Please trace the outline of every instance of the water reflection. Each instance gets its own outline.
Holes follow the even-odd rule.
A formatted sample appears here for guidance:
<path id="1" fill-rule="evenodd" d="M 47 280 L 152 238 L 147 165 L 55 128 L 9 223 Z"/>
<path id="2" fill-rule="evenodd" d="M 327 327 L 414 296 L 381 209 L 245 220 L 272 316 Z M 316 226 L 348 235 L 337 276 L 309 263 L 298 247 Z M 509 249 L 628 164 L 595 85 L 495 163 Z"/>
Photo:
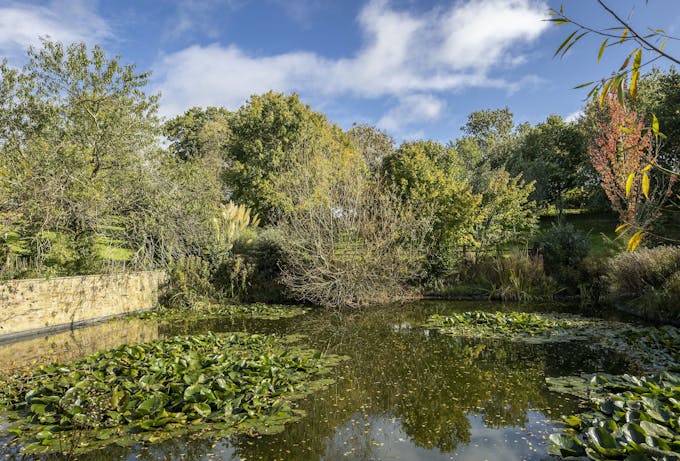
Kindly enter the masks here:
<path id="1" fill-rule="evenodd" d="M 159 331 L 157 323 L 144 321 L 137 319 L 116 319 L 80 328 L 53 333 L 38 335 L 15 342 L 0 344 L 0 369 L 5 373 L 45 364 L 57 362 L 65 363 L 73 361 L 101 350 L 111 349 L 125 343 L 137 343 L 148 342 L 159 338 Z"/>
<path id="2" fill-rule="evenodd" d="M 191 440 L 174 440 L 145 448 L 119 448 L 89 455 L 83 459 L 209 459 L 284 460 L 389 459 L 540 460 L 546 457 L 546 438 L 553 430 L 552 418 L 577 411 L 577 401 L 546 391 L 544 377 L 595 371 L 624 372 L 628 365 L 625 360 L 593 351 L 586 343 L 533 345 L 495 340 L 469 340 L 452 338 L 419 327 L 430 314 L 478 308 L 480 304 L 422 303 L 418 305 L 373 309 L 359 313 L 343 315 L 315 312 L 296 318 L 277 321 L 233 320 L 186 322 L 158 325 L 158 333 L 162 336 L 202 332 L 239 330 L 279 334 L 302 333 L 311 346 L 332 353 L 347 355 L 351 358 L 335 370 L 335 384 L 299 402 L 308 415 L 303 420 L 288 426 L 282 434 L 255 438 L 236 437 L 229 441 Z"/>

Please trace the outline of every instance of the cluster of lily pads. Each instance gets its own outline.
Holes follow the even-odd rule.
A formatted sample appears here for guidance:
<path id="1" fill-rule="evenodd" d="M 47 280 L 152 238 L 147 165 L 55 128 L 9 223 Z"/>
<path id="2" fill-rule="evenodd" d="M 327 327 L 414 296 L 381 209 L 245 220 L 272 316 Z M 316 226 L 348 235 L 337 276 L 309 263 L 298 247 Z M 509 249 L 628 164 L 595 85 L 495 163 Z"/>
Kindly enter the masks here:
<path id="1" fill-rule="evenodd" d="M 588 318 L 567 314 L 480 312 L 475 311 L 453 314 L 448 316 L 432 315 L 425 326 L 456 336 L 494 338 L 537 343 L 588 340 L 595 346 L 626 353 L 646 370 L 666 370 L 661 373 L 648 377 L 602 375 L 594 377 L 571 377 L 547 378 L 549 389 L 555 392 L 570 394 L 588 401 L 593 407 L 593 411 L 565 417 L 565 433 L 551 435 L 551 453 L 569 459 L 648 461 L 661 461 L 680 460 L 680 375 L 671 371 L 677 371 L 680 360 L 680 330 L 673 327 L 646 327 Z"/>
<path id="2" fill-rule="evenodd" d="M 563 417 L 567 427 L 564 433 L 551 435 L 551 453 L 562 457 L 598 460 L 616 460 L 625 459 L 630 461 L 645 460 L 663 461 L 680 460 L 680 375 L 666 372 L 649 377 L 641 378 L 626 375 L 620 376 L 597 376 L 589 380 L 582 377 L 562 378 L 549 381 L 552 390 L 570 393 L 588 398 L 593 408 L 593 412 Z"/>
<path id="3" fill-rule="evenodd" d="M 240 333 L 209 335 L 183 336 L 137 345 L 126 345 L 90 356 L 73 364 L 43 366 L 26 375 L 0 379 L 0 408 L 4 407 L 13 423 L 10 430 L 28 453 L 71 450 L 84 451 L 109 443 L 131 443 L 142 440 L 155 441 L 181 433 L 227 435 L 235 432 L 258 433 L 274 433 L 282 430 L 285 423 L 298 419 L 302 412 L 293 408 L 292 402 L 332 382 L 321 377 L 344 358 L 327 355 L 293 344 L 299 337 L 278 337 Z M 77 439 L 77 447 L 70 446 Z"/>
<path id="4" fill-rule="evenodd" d="M 615 322 L 563 313 L 534 313 L 470 311 L 443 316 L 438 314 L 431 315 L 424 327 L 436 329 L 443 333 L 455 336 L 502 339 L 532 343 L 566 342 L 580 340 L 588 340 L 596 347 L 600 347 L 627 354 L 632 361 L 638 362 L 641 371 L 657 371 L 677 368 L 680 361 L 680 329 L 669 326 L 659 328 L 653 327 L 637 326 L 621 322 Z"/>
<path id="5" fill-rule="evenodd" d="M 269 320 L 276 320 L 294 317 L 305 314 L 308 310 L 301 306 L 257 303 L 247 304 L 219 304 L 198 302 L 192 308 L 187 310 L 166 308 L 160 308 L 138 314 L 139 318 L 147 319 L 170 320 L 178 320 L 187 318 L 187 312 L 190 319 L 195 319 L 219 317 L 238 318 L 244 317 L 256 319 Z"/>

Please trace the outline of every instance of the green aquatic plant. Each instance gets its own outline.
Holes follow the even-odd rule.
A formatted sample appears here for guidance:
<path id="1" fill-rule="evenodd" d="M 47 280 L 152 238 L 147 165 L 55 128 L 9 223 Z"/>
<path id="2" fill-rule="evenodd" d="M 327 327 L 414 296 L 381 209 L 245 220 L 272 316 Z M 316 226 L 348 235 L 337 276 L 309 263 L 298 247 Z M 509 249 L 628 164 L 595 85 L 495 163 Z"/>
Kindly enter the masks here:
<path id="1" fill-rule="evenodd" d="M 73 451 L 86 451 L 108 443 L 124 443 L 160 440 L 180 433 L 228 435 L 235 432 L 264 434 L 282 431 L 285 423 L 298 419 L 302 413 L 294 408 L 293 401 L 327 385 L 331 381 L 323 378 L 343 357 L 321 354 L 294 344 L 300 336 L 278 337 L 240 333 L 209 335 L 183 336 L 137 345 L 124 345 L 108 351 L 100 352 L 72 364 L 43 366 L 29 374 L 0 379 L 0 403 L 13 423 L 9 431 L 15 434 L 27 453 L 62 451 L 74 439 L 80 440 Z"/>
<path id="2" fill-rule="evenodd" d="M 144 319 L 167 320 L 177 321 L 186 319 L 193 320 L 204 318 L 224 317 L 233 318 L 239 318 L 243 317 L 266 320 L 276 320 L 295 317 L 307 313 L 309 310 L 301 306 L 258 303 L 246 304 L 216 304 L 197 302 L 189 309 L 177 309 L 161 308 L 137 314 L 138 317 Z"/>
<path id="3" fill-rule="evenodd" d="M 483 338 L 492 338 L 533 343 L 567 342 L 572 341 L 590 341 L 593 346 L 623 354 L 642 371 L 659 371 L 669 369 L 673 370 L 680 365 L 680 329 L 670 326 L 658 327 L 648 327 L 560 313 L 531 313 L 470 311 L 443 316 L 436 314 L 431 316 L 424 326 L 453 336 Z"/>
<path id="4" fill-rule="evenodd" d="M 653 376 L 640 378 L 628 375 L 618 376 L 596 376 L 589 380 L 583 377 L 572 377 L 549 381 L 551 389 L 587 397 L 591 405 L 591 412 L 563 417 L 566 427 L 564 433 L 550 435 L 552 454 L 571 459 L 613 460 L 617 459 L 659 461 L 680 460 L 680 375 L 664 372 Z"/>

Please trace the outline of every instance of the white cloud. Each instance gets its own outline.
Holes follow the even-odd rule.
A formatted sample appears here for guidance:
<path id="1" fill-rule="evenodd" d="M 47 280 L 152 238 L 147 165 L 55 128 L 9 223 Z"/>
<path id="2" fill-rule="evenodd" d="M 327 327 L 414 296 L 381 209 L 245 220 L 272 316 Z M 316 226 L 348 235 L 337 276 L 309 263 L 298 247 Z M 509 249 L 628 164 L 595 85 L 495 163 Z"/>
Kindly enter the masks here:
<path id="1" fill-rule="evenodd" d="M 403 127 L 414 123 L 435 120 L 441 115 L 445 107 L 445 102 L 432 95 L 424 94 L 414 94 L 399 98 L 397 105 L 392 108 L 378 121 L 377 126 L 389 132 L 402 134 L 401 131 Z"/>
<path id="2" fill-rule="evenodd" d="M 546 16 L 544 6 L 525 0 L 477 0 L 452 8 L 446 15 L 441 29 L 443 45 L 434 51 L 442 61 L 448 63 L 454 70 L 473 69 L 483 70 L 502 62 L 514 63 L 521 62 L 522 57 L 508 52 L 518 43 L 531 41 L 537 38 L 547 25 L 543 20 Z"/>
<path id="3" fill-rule="evenodd" d="M 252 94 L 273 90 L 287 92 L 296 91 L 309 98 L 329 98 L 347 95 L 361 98 L 396 97 L 399 102 L 380 121 L 385 126 L 396 123 L 396 115 L 408 116 L 401 106 L 416 95 L 428 95 L 431 103 L 437 100 L 433 94 L 473 87 L 491 87 L 515 91 L 520 85 L 532 82 L 531 78 L 513 82 L 494 76 L 496 69 L 520 65 L 524 59 L 520 46 L 535 40 L 545 29 L 546 3 L 534 0 L 470 0 L 454 3 L 447 9 L 419 13 L 394 9 L 388 0 L 372 0 L 367 3 L 358 16 L 358 23 L 363 36 L 363 45 L 354 55 L 342 58 L 327 58 L 311 52 L 298 51 L 266 56 L 252 54 L 234 45 L 193 46 L 164 56 L 157 66 L 157 84 L 164 96 L 162 102 L 163 112 L 167 115 L 178 113 L 193 105 L 222 105 L 233 109 L 239 106 Z M 440 108 L 431 120 L 443 113 Z M 427 109 L 423 107 L 423 115 L 428 116 Z"/>
<path id="4" fill-rule="evenodd" d="M 577 111 L 567 114 L 564 118 L 565 121 L 570 123 L 576 121 L 585 115 L 583 110 L 577 110 Z"/>
<path id="5" fill-rule="evenodd" d="M 0 6 L 0 54 L 9 57 L 17 57 L 23 55 L 29 46 L 39 44 L 39 37 L 48 36 L 52 39 L 66 43 L 82 41 L 92 44 L 111 37 L 111 31 L 107 22 L 96 13 L 94 9 L 95 2 L 84 0 L 70 0 L 68 1 L 52 2 L 45 6 L 20 3 L 10 3 Z"/>

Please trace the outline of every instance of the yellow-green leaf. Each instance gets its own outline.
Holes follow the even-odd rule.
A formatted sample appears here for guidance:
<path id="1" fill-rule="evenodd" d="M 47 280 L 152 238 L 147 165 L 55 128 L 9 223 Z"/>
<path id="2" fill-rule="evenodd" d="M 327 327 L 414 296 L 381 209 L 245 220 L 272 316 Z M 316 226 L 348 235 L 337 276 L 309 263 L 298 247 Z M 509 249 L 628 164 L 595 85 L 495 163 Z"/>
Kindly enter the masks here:
<path id="1" fill-rule="evenodd" d="M 620 41 L 621 42 L 625 41 L 626 38 L 628 34 L 629 30 L 628 28 L 625 28 L 621 36 Z"/>
<path id="2" fill-rule="evenodd" d="M 635 98 L 637 94 L 637 84 L 639 77 L 639 72 L 641 63 L 642 53 L 642 48 L 639 48 L 636 53 L 635 56 L 632 68 L 631 75 L 630 93 L 631 97 Z"/>
<path id="3" fill-rule="evenodd" d="M 599 63 L 601 59 L 604 51 L 607 45 L 608 39 L 605 39 L 601 45 L 601 46 L 598 53 L 597 60 Z"/>
<path id="4" fill-rule="evenodd" d="M 659 122 L 655 114 L 652 114 L 653 119 L 652 122 L 652 131 L 654 135 L 658 136 L 659 134 Z"/>
<path id="5" fill-rule="evenodd" d="M 653 162 L 651 162 L 645 166 L 642 170 L 643 173 L 649 171 L 653 166 Z"/>
<path id="6" fill-rule="evenodd" d="M 574 31 L 561 43 L 561 44 L 557 49 L 555 52 L 553 57 L 556 57 L 562 50 L 570 41 L 575 35 L 578 31 L 578 29 Z"/>
<path id="7" fill-rule="evenodd" d="M 630 252 L 633 252 L 638 247 L 642 240 L 645 234 L 641 231 L 636 231 L 631 237 L 628 242 L 626 250 Z"/>
<path id="8" fill-rule="evenodd" d="M 649 189 L 650 183 L 648 174 L 645 171 L 642 176 L 642 180 L 641 185 L 642 191 L 645 197 L 648 199 Z"/>
<path id="9" fill-rule="evenodd" d="M 615 233 L 618 233 L 628 227 L 629 225 L 628 223 L 624 223 L 620 225 L 615 229 Z"/>
<path id="10" fill-rule="evenodd" d="M 626 198 L 628 198 L 630 194 L 633 183 L 635 177 L 635 173 L 633 172 L 628 176 L 625 187 L 625 192 Z"/>

